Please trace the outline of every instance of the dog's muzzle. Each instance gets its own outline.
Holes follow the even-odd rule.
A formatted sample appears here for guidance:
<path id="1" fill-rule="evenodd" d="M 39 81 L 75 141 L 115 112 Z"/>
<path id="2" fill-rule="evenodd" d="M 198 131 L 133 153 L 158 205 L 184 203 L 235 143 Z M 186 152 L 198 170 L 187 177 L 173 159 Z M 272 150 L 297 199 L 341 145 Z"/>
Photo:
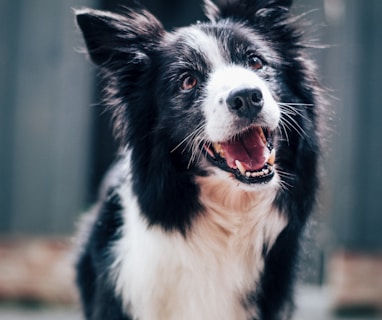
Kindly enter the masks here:
<path id="1" fill-rule="evenodd" d="M 203 146 L 207 153 L 207 157 L 211 163 L 223 170 L 232 173 L 239 181 L 250 184 L 267 183 L 272 179 L 275 173 L 274 169 L 275 159 L 275 150 L 272 143 L 273 133 L 264 128 L 252 126 L 231 140 L 218 143 L 205 143 Z"/>

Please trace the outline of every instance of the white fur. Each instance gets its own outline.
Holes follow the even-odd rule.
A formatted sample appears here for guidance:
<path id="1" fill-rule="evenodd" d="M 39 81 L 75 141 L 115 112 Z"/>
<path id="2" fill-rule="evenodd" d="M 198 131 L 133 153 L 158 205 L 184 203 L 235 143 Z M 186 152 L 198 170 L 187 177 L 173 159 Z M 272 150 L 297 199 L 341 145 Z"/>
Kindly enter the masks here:
<path id="1" fill-rule="evenodd" d="M 209 66 L 213 69 L 215 69 L 226 64 L 224 57 L 222 55 L 222 51 L 219 47 L 218 40 L 214 37 L 205 33 L 201 30 L 197 28 L 193 27 L 188 27 L 180 29 L 175 35 L 177 40 L 180 35 L 182 35 L 183 41 L 191 48 L 192 48 L 202 56 L 207 61 Z"/>
<path id="2" fill-rule="evenodd" d="M 206 132 L 210 141 L 217 142 L 222 142 L 230 139 L 238 133 L 236 123 L 238 119 L 229 109 L 226 101 L 231 91 L 240 88 L 258 88 L 262 91 L 264 102 L 263 108 L 258 117 L 259 119 L 255 125 L 267 127 L 272 130 L 276 129 L 280 119 L 281 113 L 277 104 L 264 81 L 256 73 L 241 66 L 227 65 L 219 68 L 210 75 L 206 88 L 206 96 L 204 102 L 203 109 L 206 120 Z"/>
<path id="3" fill-rule="evenodd" d="M 165 232 L 159 227 L 148 227 L 129 185 L 125 185 L 120 191 L 124 208 L 124 225 L 121 238 L 114 248 L 115 261 L 112 275 L 125 308 L 135 315 L 135 319 L 146 320 L 243 320 L 256 316 L 257 310 L 245 310 L 241 301 L 257 283 L 264 264 L 262 256 L 263 243 L 272 245 L 286 224 L 286 218 L 272 206 L 276 191 L 276 185 L 269 185 L 256 192 L 245 191 L 230 180 L 222 180 L 217 175 L 208 177 L 200 177 L 197 181 L 201 188 L 201 200 L 206 209 L 195 221 L 186 238 L 176 232 Z"/>

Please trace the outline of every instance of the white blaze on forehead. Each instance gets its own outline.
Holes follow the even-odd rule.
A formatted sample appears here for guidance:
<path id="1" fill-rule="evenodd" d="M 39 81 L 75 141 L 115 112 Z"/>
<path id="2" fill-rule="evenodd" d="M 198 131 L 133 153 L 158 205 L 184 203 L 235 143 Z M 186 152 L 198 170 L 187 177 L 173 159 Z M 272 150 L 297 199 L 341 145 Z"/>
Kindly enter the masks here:
<path id="1" fill-rule="evenodd" d="M 214 69 L 227 63 L 223 56 L 223 52 L 219 44 L 217 39 L 211 35 L 209 35 L 200 29 L 195 27 L 186 28 L 180 30 L 184 31 L 183 38 L 184 43 L 199 53 L 200 53 L 203 58 L 206 59 L 206 63 Z"/>
<path id="2" fill-rule="evenodd" d="M 207 64 L 210 72 L 207 76 L 207 82 L 203 94 L 202 106 L 206 121 L 206 134 L 210 141 L 215 142 L 221 142 L 229 140 L 241 130 L 237 126 L 238 116 L 231 112 L 226 101 L 231 91 L 238 89 L 260 89 L 263 95 L 264 105 L 256 125 L 263 126 L 273 130 L 277 127 L 280 119 L 280 110 L 270 91 L 266 82 L 254 71 L 239 65 L 233 64 L 223 46 L 215 36 L 204 31 L 196 25 L 191 27 L 181 28 L 175 33 L 169 35 L 170 42 L 175 43 L 179 42 L 199 53 L 203 62 Z"/>

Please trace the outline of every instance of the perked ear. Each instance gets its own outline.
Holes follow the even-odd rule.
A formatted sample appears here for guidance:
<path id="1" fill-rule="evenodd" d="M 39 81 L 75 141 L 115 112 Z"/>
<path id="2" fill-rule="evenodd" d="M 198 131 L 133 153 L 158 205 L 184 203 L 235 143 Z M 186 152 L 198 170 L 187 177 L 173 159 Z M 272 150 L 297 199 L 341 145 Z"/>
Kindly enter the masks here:
<path id="1" fill-rule="evenodd" d="M 155 17 L 145 10 L 127 10 L 126 14 L 122 15 L 109 12 L 89 9 L 80 9 L 75 11 L 77 22 L 81 30 L 90 56 L 93 62 L 98 65 L 110 69 L 119 68 L 121 63 L 140 63 L 145 61 L 148 57 L 149 52 L 152 50 L 162 37 L 164 30 L 161 24 Z"/>
<path id="2" fill-rule="evenodd" d="M 211 0 L 204 0 L 205 15 L 212 21 L 215 21 L 221 19 L 228 18 L 232 18 L 240 20 L 249 21 L 253 21 L 257 15 L 265 9 L 269 9 L 268 12 L 272 12 L 272 16 L 277 13 L 281 15 L 286 13 L 292 4 L 293 0 L 214 0 L 214 2 Z"/>

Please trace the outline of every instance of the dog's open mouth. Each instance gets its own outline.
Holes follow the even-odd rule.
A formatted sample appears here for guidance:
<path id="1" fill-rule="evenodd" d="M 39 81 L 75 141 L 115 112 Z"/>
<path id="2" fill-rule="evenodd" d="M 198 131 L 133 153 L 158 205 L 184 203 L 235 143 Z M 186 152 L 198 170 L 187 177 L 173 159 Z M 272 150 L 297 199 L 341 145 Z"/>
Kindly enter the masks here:
<path id="1" fill-rule="evenodd" d="M 252 127 L 229 141 L 217 143 L 204 144 L 203 146 L 207 153 L 207 157 L 211 163 L 223 170 L 232 173 L 241 182 L 249 184 L 263 184 L 268 182 L 274 177 L 275 150 L 272 143 L 272 134 L 269 130 L 258 127 Z"/>

